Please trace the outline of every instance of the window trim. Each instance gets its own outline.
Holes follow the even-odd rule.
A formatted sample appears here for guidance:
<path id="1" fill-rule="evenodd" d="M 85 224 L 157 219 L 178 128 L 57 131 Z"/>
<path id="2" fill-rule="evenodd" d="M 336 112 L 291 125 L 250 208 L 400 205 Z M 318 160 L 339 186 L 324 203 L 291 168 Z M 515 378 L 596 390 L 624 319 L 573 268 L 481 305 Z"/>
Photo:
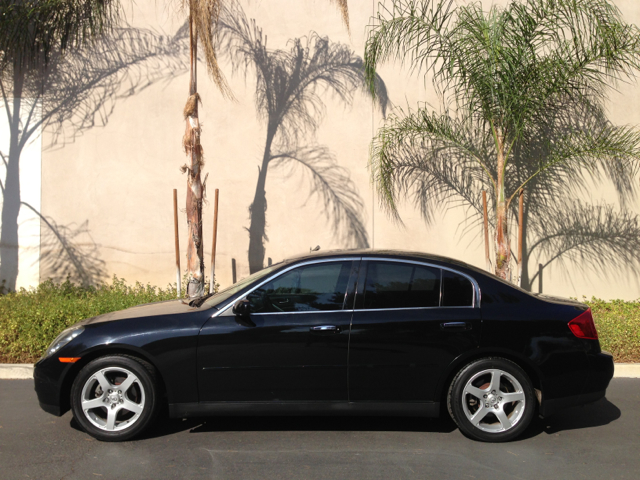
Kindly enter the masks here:
<path id="1" fill-rule="evenodd" d="M 400 307 L 384 309 L 373 309 L 359 308 L 358 311 L 378 311 L 401 310 L 433 309 L 440 308 L 444 309 L 455 308 L 480 308 L 481 300 L 481 291 L 478 284 L 474 278 L 453 268 L 426 262 L 404 259 L 400 259 L 384 257 L 369 256 L 363 255 L 360 261 L 381 261 L 397 263 L 404 263 L 430 267 L 449 271 L 467 278 L 471 283 L 474 290 L 472 302 L 472 306 L 448 306 L 426 307 Z M 442 300 L 443 279 L 441 271 L 440 292 L 440 303 Z M 364 280 L 366 283 L 366 276 Z"/>
<path id="2" fill-rule="evenodd" d="M 228 305 L 212 316 L 212 318 L 221 315 L 234 305 L 238 299 L 244 299 L 254 291 L 258 289 L 267 283 L 276 279 L 282 275 L 296 268 L 309 265 L 325 263 L 342 262 L 346 261 L 351 262 L 361 261 L 362 257 L 335 257 L 333 258 L 326 258 L 310 260 L 294 264 L 289 267 L 279 271 L 275 274 L 267 278 L 246 292 L 240 297 Z M 320 313 L 353 312 L 353 308 L 349 309 L 331 310 L 304 311 L 286 312 L 273 312 L 253 313 L 250 315 L 280 315 Z M 345 296 L 347 295 L 349 286 L 348 284 L 345 292 Z"/>

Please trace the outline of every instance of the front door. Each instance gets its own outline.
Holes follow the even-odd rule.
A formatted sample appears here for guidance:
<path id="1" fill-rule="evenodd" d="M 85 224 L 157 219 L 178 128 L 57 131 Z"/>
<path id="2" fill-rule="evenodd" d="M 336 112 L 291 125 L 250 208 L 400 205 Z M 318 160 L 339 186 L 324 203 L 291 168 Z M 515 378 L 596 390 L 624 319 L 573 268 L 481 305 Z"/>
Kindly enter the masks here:
<path id="1" fill-rule="evenodd" d="M 349 327 L 353 311 L 351 304 L 345 310 L 345 301 L 349 288 L 354 289 L 359 261 L 318 261 L 297 266 L 282 273 L 251 292 L 246 297 L 252 308 L 248 317 L 236 317 L 230 310 L 208 321 L 201 331 L 198 348 L 199 392 L 201 401 L 347 401 L 347 366 Z"/>

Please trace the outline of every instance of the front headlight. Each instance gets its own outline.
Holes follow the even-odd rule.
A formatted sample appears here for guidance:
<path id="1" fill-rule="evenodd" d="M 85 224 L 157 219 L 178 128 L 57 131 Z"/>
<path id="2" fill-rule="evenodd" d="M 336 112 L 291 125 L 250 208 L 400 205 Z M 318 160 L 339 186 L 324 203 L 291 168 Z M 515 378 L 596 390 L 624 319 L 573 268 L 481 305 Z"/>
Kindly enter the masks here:
<path id="1" fill-rule="evenodd" d="M 70 342 L 84 331 L 84 326 L 73 326 L 64 330 L 51 344 L 42 358 L 46 358 L 54 354 L 64 346 Z"/>

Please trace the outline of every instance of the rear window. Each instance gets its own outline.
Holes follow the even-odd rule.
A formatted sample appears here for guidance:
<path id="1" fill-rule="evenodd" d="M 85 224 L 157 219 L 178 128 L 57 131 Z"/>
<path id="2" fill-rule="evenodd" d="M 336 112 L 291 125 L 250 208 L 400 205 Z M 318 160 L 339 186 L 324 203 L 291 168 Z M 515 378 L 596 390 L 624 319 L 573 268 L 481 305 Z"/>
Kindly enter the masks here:
<path id="1" fill-rule="evenodd" d="M 368 263 L 364 296 L 364 309 L 381 309 L 400 308 L 433 307 L 439 306 L 440 296 L 440 269 L 404 263 L 384 262 L 373 261 Z"/>
<path id="2" fill-rule="evenodd" d="M 447 270 L 443 270 L 443 280 L 442 307 L 473 306 L 473 286 L 469 279 L 459 274 Z"/>

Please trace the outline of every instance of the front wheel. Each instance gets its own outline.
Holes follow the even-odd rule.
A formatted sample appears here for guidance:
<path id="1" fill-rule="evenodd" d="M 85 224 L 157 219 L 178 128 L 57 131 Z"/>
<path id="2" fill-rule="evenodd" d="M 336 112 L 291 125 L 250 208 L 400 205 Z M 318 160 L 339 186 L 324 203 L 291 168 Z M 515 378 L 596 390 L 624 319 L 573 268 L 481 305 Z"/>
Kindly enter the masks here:
<path id="1" fill-rule="evenodd" d="M 485 358 L 473 362 L 464 367 L 455 377 L 450 387 L 447 401 L 449 412 L 463 434 L 471 438 L 488 442 L 502 442 L 511 440 L 523 433 L 533 418 L 535 407 L 535 396 L 530 380 L 524 371 L 517 364 L 502 358 Z"/>
<path id="2" fill-rule="evenodd" d="M 101 441 L 122 441 L 127 440 L 143 431 L 153 420 L 157 411 L 158 402 L 156 377 L 154 368 L 148 363 L 137 358 L 121 355 L 115 355 L 98 358 L 89 363 L 80 371 L 73 384 L 71 392 L 71 405 L 74 417 L 87 433 Z"/>

